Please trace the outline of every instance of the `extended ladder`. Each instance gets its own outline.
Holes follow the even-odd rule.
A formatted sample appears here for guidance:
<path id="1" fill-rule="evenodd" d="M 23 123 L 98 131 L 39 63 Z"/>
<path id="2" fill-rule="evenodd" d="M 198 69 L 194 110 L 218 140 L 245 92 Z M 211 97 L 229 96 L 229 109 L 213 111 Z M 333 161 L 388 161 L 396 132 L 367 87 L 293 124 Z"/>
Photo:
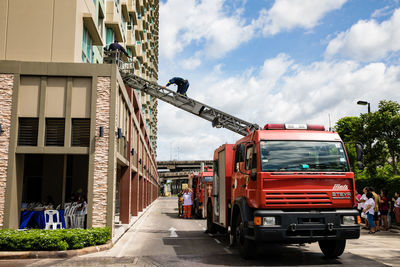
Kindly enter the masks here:
<path id="1" fill-rule="evenodd" d="M 248 130 L 252 131 L 260 129 L 258 125 L 250 123 L 235 117 L 219 110 L 177 93 L 169 89 L 163 87 L 155 83 L 150 82 L 133 74 L 127 70 L 121 70 L 120 72 L 123 80 L 127 85 L 134 89 L 137 89 L 186 111 L 198 116 L 211 122 L 213 127 L 219 128 L 223 127 L 244 136 L 248 135 Z"/>

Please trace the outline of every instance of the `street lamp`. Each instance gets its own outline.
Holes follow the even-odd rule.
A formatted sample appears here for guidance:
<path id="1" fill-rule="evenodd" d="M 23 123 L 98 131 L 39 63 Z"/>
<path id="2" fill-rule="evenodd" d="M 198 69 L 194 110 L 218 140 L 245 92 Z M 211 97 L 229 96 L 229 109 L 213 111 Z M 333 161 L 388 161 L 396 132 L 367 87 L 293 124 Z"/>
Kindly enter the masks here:
<path id="1" fill-rule="evenodd" d="M 357 104 L 360 105 L 368 105 L 368 113 L 370 113 L 370 103 L 366 101 L 358 101 Z"/>

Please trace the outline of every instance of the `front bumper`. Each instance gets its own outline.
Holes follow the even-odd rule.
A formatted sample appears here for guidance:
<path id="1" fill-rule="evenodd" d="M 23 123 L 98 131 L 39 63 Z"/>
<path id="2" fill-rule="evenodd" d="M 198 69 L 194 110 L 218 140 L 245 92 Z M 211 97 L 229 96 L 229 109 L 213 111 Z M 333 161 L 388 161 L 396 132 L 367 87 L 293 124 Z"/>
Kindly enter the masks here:
<path id="1" fill-rule="evenodd" d="M 279 210 L 256 210 L 253 216 L 268 217 L 275 217 L 277 224 L 270 226 L 256 226 L 251 222 L 249 225 L 249 231 L 246 237 L 254 240 L 260 242 L 287 243 L 305 243 L 323 240 L 356 239 L 360 237 L 360 226 L 357 224 L 346 225 L 342 224 L 342 215 L 358 217 L 359 213 L 355 210 L 316 211 L 304 212 L 290 212 Z"/>

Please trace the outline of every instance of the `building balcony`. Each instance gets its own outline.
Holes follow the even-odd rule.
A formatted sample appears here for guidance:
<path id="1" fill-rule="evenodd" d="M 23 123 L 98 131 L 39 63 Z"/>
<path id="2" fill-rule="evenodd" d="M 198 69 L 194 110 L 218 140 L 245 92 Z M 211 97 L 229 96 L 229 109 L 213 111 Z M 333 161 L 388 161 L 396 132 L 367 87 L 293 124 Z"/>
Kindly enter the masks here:
<path id="1" fill-rule="evenodd" d="M 128 21 L 129 20 L 128 5 L 127 0 L 120 0 L 121 5 L 121 9 L 123 17 L 124 17 L 125 21 Z"/>
<path id="2" fill-rule="evenodd" d="M 121 14 L 119 9 L 118 6 L 116 6 L 114 1 L 108 1 L 106 4 L 106 19 L 104 23 L 105 23 L 106 27 L 112 28 L 114 32 L 115 36 L 115 40 L 116 38 L 118 42 L 124 42 L 123 38 L 122 27 L 121 28 L 122 23 L 121 18 Z"/>
<path id="3" fill-rule="evenodd" d="M 93 45 L 98 46 L 104 46 L 103 41 L 96 25 L 95 21 L 93 17 L 90 13 L 84 13 L 83 16 L 83 21 L 84 25 L 88 31 L 93 43 Z"/>

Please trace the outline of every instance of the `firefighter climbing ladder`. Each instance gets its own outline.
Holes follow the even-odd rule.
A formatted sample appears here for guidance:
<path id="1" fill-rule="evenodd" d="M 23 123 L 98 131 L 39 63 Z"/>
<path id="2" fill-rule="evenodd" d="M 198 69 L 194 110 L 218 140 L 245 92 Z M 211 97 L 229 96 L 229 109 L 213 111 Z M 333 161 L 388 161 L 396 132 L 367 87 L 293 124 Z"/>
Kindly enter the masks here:
<path id="1" fill-rule="evenodd" d="M 198 116 L 211 122 L 213 127 L 219 128 L 223 127 L 244 136 L 248 135 L 248 131 L 258 130 L 260 126 L 245 121 L 223 112 L 219 110 L 182 95 L 154 83 L 148 81 L 135 75 L 128 70 L 125 69 L 120 71 L 123 81 L 133 89 L 137 89 L 186 111 Z"/>

